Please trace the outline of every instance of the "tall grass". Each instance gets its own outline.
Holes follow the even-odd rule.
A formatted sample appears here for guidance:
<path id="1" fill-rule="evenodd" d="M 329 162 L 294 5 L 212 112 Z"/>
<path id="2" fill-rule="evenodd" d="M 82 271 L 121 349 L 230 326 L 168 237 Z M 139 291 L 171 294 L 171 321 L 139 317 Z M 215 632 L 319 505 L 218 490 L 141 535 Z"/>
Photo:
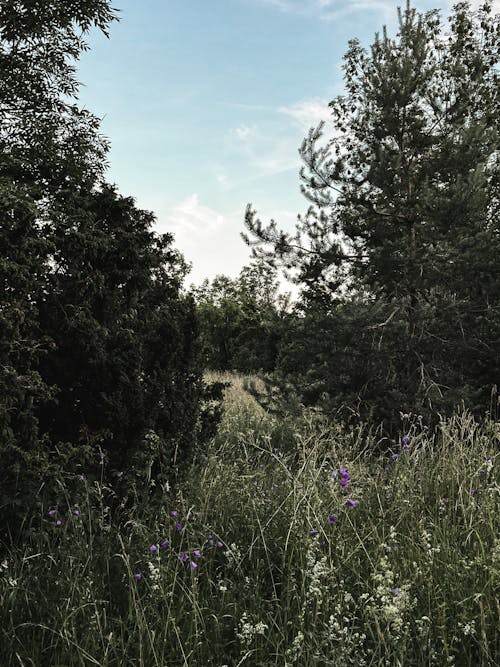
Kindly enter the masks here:
<path id="1" fill-rule="evenodd" d="M 493 666 L 500 663 L 499 626 L 500 542 L 498 454 L 499 432 L 497 423 L 478 424 L 466 413 L 442 423 L 437 438 L 431 438 L 423 427 L 409 418 L 406 431 L 395 442 L 379 441 L 367 430 L 348 429 L 328 423 L 312 410 L 299 418 L 281 420 L 264 412 L 243 390 L 242 378 L 232 378 L 225 417 L 207 452 L 201 452 L 181 484 L 166 492 L 159 512 L 137 511 L 119 527 L 111 518 L 102 484 L 69 474 L 63 481 L 65 502 L 43 508 L 39 526 L 26 544 L 9 552 L 0 566 L 0 665 L 67 665 L 258 666 L 436 665 Z"/>

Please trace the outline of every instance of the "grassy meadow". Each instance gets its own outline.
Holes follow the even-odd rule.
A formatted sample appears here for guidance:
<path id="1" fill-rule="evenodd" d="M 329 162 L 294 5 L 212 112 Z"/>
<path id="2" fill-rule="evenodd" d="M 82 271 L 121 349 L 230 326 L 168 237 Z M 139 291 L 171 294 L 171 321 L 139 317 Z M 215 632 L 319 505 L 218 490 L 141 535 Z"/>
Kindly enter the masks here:
<path id="1" fill-rule="evenodd" d="M 315 411 L 305 411 L 301 417 L 280 419 L 263 411 L 243 389 L 243 378 L 231 375 L 224 418 L 207 451 L 199 452 L 187 475 L 164 486 L 160 509 L 151 512 L 146 499 L 149 491 L 145 481 L 135 508 L 117 528 L 100 478 L 68 470 L 61 482 L 61 498 L 46 501 L 39 517 L 27 517 L 33 528 L 25 544 L 4 554 L 0 563 L 0 665 L 24 667 L 117 666 L 263 667 L 432 666 L 451 665 L 476 667 L 500 665 L 500 485 L 498 451 L 500 432 L 498 422 L 477 423 L 466 413 L 442 423 L 434 440 L 416 418 L 406 417 L 405 429 L 395 441 L 382 440 L 377 432 L 329 424 Z"/>

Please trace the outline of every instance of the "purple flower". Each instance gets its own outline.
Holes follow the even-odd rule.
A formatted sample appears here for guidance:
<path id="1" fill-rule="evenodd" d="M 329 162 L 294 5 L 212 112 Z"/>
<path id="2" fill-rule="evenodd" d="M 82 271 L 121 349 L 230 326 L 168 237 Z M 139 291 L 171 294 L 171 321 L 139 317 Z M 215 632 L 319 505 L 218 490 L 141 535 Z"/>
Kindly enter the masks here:
<path id="1" fill-rule="evenodd" d="M 492 456 L 489 454 L 487 454 L 485 458 L 486 461 L 492 461 Z"/>
<path id="2" fill-rule="evenodd" d="M 141 580 L 142 578 L 142 574 L 140 573 L 135 573 L 133 576 L 133 578 L 137 581 Z"/>
<path id="3" fill-rule="evenodd" d="M 151 545 L 149 548 L 150 553 L 154 554 L 155 552 L 156 554 L 157 549 L 156 545 Z"/>
<path id="4" fill-rule="evenodd" d="M 211 538 L 209 538 L 209 541 L 208 539 L 210 546 L 214 546 L 214 540 Z"/>
<path id="5" fill-rule="evenodd" d="M 346 468 L 342 467 L 339 470 L 340 474 L 343 479 L 348 480 L 351 478 L 351 474 L 348 472 Z"/>
<path id="6" fill-rule="evenodd" d="M 309 535 L 312 537 L 315 537 L 319 534 L 317 530 L 316 529 L 312 529 L 309 531 Z"/>
<path id="7" fill-rule="evenodd" d="M 336 521 L 336 517 L 333 515 L 329 515 L 327 519 L 328 523 L 331 525 L 333 525 Z"/>
<path id="8" fill-rule="evenodd" d="M 480 469 L 479 472 L 480 475 L 484 475 L 485 474 L 485 470 L 484 469 Z"/>
<path id="9" fill-rule="evenodd" d="M 55 509 L 51 509 L 50 511 L 49 509 L 48 515 L 52 517 L 56 515 L 56 511 Z"/>
<path id="10" fill-rule="evenodd" d="M 178 516 L 178 511 L 176 510 L 174 510 L 170 512 L 171 516 L 176 517 Z"/>
<path id="11" fill-rule="evenodd" d="M 346 502 L 346 503 L 349 507 L 354 508 L 358 505 L 358 502 L 356 500 L 348 499 Z"/>
<path id="12" fill-rule="evenodd" d="M 55 525 L 59 527 L 60 526 L 62 525 L 62 521 L 61 520 L 57 520 Z"/>
<path id="13" fill-rule="evenodd" d="M 473 495 L 476 493 L 476 490 L 472 488 L 469 491 L 470 494 Z"/>
<path id="14" fill-rule="evenodd" d="M 198 564 L 193 561 L 191 561 L 190 564 L 191 569 L 194 570 L 198 568 Z"/>
<path id="15" fill-rule="evenodd" d="M 160 547 L 164 549 L 168 548 L 169 546 L 169 541 L 166 539 L 160 543 Z"/>
<path id="16" fill-rule="evenodd" d="M 105 453 L 101 451 L 100 453 L 99 451 L 99 457 L 102 463 L 102 461 L 103 461 L 105 457 Z"/>
<path id="17" fill-rule="evenodd" d="M 337 470 L 333 470 L 331 474 L 332 479 L 333 478 L 336 478 L 338 474 L 338 471 Z"/>
<path id="18" fill-rule="evenodd" d="M 78 517 L 80 514 L 79 510 L 75 509 L 76 510 L 73 510 L 72 514 L 74 515 L 72 516 Z"/>
<path id="19" fill-rule="evenodd" d="M 201 557 L 201 553 L 200 549 L 195 549 L 193 552 L 193 556 L 197 558 L 199 558 Z"/>
<path id="20" fill-rule="evenodd" d="M 348 479 L 344 477 L 342 477 L 340 481 L 340 484 L 342 488 L 346 488 L 348 484 Z"/>
<path id="21" fill-rule="evenodd" d="M 179 560 L 184 563 L 190 558 L 186 552 L 181 552 L 178 556 Z"/>
<path id="22" fill-rule="evenodd" d="M 181 524 L 180 522 L 175 524 L 175 527 L 177 531 L 181 531 L 183 528 L 182 522 Z"/>
<path id="23" fill-rule="evenodd" d="M 403 436 L 402 441 L 403 445 L 408 446 L 410 441 L 410 440 L 409 436 Z"/>
<path id="24" fill-rule="evenodd" d="M 85 476 L 83 474 L 79 474 L 78 476 L 78 480 L 80 481 L 84 481 L 85 480 Z"/>
<path id="25" fill-rule="evenodd" d="M 222 549 L 223 547 L 223 543 L 221 541 L 217 541 L 216 545 L 218 549 Z"/>
<path id="26" fill-rule="evenodd" d="M 391 456 L 391 458 L 393 461 L 397 461 L 398 459 L 398 455 L 397 453 L 393 453 Z"/>
<path id="27" fill-rule="evenodd" d="M 400 592 L 400 589 L 398 588 L 393 588 L 395 589 L 391 589 L 391 591 L 393 595 L 394 596 L 398 596 Z"/>

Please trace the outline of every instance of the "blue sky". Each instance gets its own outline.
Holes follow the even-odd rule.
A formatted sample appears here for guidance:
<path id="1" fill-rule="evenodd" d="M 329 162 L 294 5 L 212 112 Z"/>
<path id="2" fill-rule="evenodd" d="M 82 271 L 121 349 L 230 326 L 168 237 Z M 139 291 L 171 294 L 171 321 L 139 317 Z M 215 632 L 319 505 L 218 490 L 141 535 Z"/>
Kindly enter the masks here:
<path id="1" fill-rule="evenodd" d="M 327 103 L 343 90 L 341 63 L 349 39 L 356 36 L 367 46 L 385 23 L 394 34 L 399 3 L 391 0 L 114 0 L 113 6 L 120 10 L 121 21 L 112 25 L 109 40 L 95 33 L 89 37 L 90 51 L 82 56 L 78 78 L 83 83 L 79 101 L 102 119 L 102 131 L 111 141 L 109 180 L 118 184 L 121 194 L 134 196 L 140 206 L 156 212 L 158 231 L 172 231 L 176 245 L 194 266 L 187 282 L 198 283 L 221 272 L 234 277 L 248 260 L 249 250 L 240 238 L 246 204 L 251 202 L 263 221 L 273 217 L 286 228 L 292 228 L 296 215 L 308 207 L 300 192 L 298 148 L 309 127 L 328 117 Z M 420 10 L 442 8 L 446 16 L 449 0 L 417 0 L 412 4 Z"/>

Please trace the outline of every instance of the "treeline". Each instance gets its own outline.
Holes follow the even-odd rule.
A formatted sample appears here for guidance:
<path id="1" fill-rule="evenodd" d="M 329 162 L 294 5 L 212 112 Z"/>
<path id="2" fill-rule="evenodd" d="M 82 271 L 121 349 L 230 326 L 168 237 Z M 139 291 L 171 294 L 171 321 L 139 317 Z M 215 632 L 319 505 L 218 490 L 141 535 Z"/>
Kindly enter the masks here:
<path id="1" fill-rule="evenodd" d="M 446 30 L 436 10 L 420 15 L 408 5 L 399 15 L 399 32 L 394 40 L 383 31 L 368 50 L 352 39 L 344 59 L 346 93 L 330 103 L 332 122 L 327 137 L 323 123 L 311 130 L 300 148 L 302 191 L 311 204 L 305 215 L 299 216 L 295 234 L 280 230 L 274 220 L 266 227 L 249 204 L 246 214 L 247 240 L 260 267 L 282 268 L 302 289 L 290 316 L 283 318 L 280 304 L 263 308 L 254 300 L 247 330 L 257 332 L 251 343 L 237 328 L 243 312 L 249 313 L 245 291 L 219 277 L 205 293 L 199 307 L 210 364 L 227 368 L 227 357 L 218 356 L 221 343 L 231 352 L 231 367 L 244 371 L 250 367 L 272 372 L 269 383 L 307 405 L 321 406 L 328 414 L 383 423 L 388 431 L 398 427 L 399 413 L 413 413 L 431 420 L 462 405 L 479 414 L 496 410 L 500 363 L 500 57 L 500 23 L 487 2 L 475 13 L 463 2 L 456 4 Z M 233 327 L 224 325 L 228 313 L 238 313 Z M 217 295 L 224 284 L 234 286 L 219 301 Z M 274 338 L 261 326 L 274 327 Z"/>

